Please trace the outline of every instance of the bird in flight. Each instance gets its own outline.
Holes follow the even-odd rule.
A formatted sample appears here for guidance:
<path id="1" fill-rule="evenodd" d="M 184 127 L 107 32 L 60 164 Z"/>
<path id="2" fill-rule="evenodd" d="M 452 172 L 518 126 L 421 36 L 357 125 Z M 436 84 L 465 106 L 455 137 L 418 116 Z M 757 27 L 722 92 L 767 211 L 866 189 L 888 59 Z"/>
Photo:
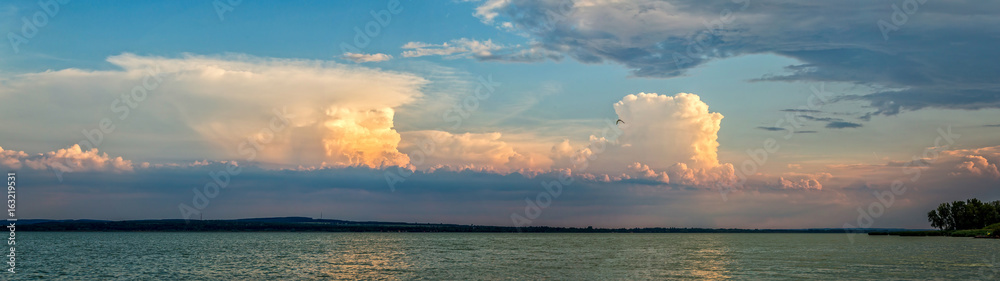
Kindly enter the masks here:
<path id="1" fill-rule="evenodd" d="M 616 121 L 616 125 L 619 123 L 617 122 L 625 123 L 623 120 L 619 119 Z"/>

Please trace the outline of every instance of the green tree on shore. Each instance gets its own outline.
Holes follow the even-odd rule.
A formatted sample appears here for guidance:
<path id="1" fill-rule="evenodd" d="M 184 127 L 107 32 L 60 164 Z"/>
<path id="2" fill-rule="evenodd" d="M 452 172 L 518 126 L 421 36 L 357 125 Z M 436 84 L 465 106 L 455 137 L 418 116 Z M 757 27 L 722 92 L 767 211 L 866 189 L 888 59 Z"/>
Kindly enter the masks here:
<path id="1" fill-rule="evenodd" d="M 949 203 L 941 203 L 936 210 L 933 210 L 928 213 L 928 219 L 933 227 L 946 230 L 982 229 L 988 225 L 1000 222 L 1000 200 L 991 202 L 983 202 L 978 199 L 973 198 L 965 201 L 956 201 Z"/>

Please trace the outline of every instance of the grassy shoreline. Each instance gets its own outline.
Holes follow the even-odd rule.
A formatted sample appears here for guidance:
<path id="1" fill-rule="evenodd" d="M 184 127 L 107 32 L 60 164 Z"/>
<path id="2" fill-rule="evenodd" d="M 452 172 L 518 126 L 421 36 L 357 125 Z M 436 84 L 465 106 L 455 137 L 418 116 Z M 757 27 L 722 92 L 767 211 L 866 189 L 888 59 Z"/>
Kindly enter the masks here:
<path id="1" fill-rule="evenodd" d="M 938 236 L 961 237 L 981 237 L 1000 238 L 1000 223 L 993 224 L 982 229 L 954 230 L 942 230 L 920 231 L 906 231 L 884 232 L 869 232 L 868 235 L 883 235 L 906 236 Z"/>

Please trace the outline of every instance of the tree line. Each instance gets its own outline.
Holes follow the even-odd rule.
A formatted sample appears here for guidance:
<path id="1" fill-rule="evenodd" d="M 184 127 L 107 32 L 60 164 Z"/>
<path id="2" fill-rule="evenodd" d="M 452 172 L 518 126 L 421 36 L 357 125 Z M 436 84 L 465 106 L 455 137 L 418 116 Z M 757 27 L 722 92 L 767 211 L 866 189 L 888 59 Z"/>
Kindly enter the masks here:
<path id="1" fill-rule="evenodd" d="M 965 201 L 956 201 L 949 203 L 943 203 L 939 205 L 937 209 L 933 210 L 928 213 L 928 219 L 931 223 L 932 227 L 944 230 L 953 230 L 982 229 L 991 224 L 1000 223 L 1000 200 L 991 202 L 983 202 L 978 199 L 973 198 Z"/>

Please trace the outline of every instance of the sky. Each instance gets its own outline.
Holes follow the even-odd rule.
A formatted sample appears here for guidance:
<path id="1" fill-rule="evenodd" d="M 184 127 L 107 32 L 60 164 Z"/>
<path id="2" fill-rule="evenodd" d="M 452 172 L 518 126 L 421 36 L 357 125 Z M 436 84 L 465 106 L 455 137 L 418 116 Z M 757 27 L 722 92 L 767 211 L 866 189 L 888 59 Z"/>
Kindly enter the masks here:
<path id="1" fill-rule="evenodd" d="M 59 219 L 219 219 L 296 216 L 365 220 L 520 226 L 779 228 L 930 228 L 925 214 L 941 203 L 972 198 L 1000 201 L 1000 68 L 993 59 L 1000 54 L 1000 3 L 969 1 L 826 1 L 816 3 L 776 0 L 695 1 L 542 0 L 420 1 L 262 1 L 246 0 L 118 2 L 45 0 L 0 3 L 0 32 L 5 33 L 0 60 L 0 167 L 17 174 L 20 217 Z"/>

